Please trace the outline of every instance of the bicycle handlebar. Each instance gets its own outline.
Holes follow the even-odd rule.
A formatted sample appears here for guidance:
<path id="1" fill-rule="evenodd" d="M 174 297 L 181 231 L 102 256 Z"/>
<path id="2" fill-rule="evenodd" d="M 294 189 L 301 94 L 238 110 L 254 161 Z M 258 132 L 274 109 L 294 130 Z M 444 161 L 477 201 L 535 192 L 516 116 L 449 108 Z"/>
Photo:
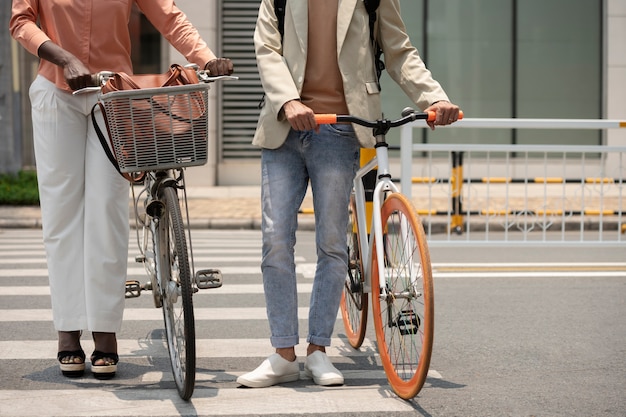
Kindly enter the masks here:
<path id="1" fill-rule="evenodd" d="M 77 90 L 72 93 L 74 95 L 79 95 L 87 93 L 98 92 L 107 81 L 115 75 L 115 72 L 109 71 L 101 71 L 91 75 L 90 85 L 84 88 Z M 193 64 L 189 64 L 184 67 L 193 68 L 197 72 L 199 83 L 209 83 L 221 80 L 238 80 L 239 77 L 231 75 L 225 75 L 211 76 L 208 71 L 199 69 L 197 65 Z"/>
<path id="2" fill-rule="evenodd" d="M 317 124 L 332 124 L 346 122 L 351 122 L 363 126 L 373 128 L 379 127 L 382 123 L 388 125 L 388 127 L 397 127 L 416 120 L 425 120 L 431 122 L 436 120 L 436 113 L 432 111 L 426 113 L 422 112 L 417 112 L 410 108 L 407 108 L 403 110 L 401 118 L 396 120 L 383 119 L 375 120 L 375 121 L 363 119 L 355 116 L 349 115 L 325 114 L 316 114 L 315 119 Z M 459 120 L 463 118 L 463 112 L 459 110 Z"/>

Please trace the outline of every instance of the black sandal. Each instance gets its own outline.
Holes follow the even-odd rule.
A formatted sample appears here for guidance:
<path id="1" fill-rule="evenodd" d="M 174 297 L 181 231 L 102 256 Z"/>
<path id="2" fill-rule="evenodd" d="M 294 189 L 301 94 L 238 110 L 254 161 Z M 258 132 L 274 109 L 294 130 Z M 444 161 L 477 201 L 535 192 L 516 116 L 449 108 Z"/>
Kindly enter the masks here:
<path id="1" fill-rule="evenodd" d="M 57 357 L 60 365 L 60 369 L 63 375 L 67 377 L 79 377 L 83 375 L 85 368 L 85 359 L 86 355 L 82 349 L 71 351 L 64 351 L 58 352 Z M 64 363 L 63 360 L 66 359 L 71 358 L 76 357 L 82 359 L 82 363 Z"/>
<path id="2" fill-rule="evenodd" d="M 119 357 L 117 353 L 107 353 L 96 350 L 92 354 L 90 359 L 92 363 L 91 368 L 94 375 L 97 379 L 109 379 L 114 377 L 116 373 L 117 369 L 117 364 L 119 360 Z M 106 363 L 102 365 L 95 365 L 95 362 L 99 360 L 104 360 Z M 109 359 L 110 361 L 105 360 L 105 359 Z"/>

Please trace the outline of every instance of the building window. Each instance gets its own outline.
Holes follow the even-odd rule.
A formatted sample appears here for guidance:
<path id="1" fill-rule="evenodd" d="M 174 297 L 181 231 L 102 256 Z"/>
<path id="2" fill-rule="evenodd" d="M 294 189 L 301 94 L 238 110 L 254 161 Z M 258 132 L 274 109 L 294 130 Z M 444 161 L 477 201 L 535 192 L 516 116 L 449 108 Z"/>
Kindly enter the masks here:
<path id="1" fill-rule="evenodd" d="M 161 63 L 162 49 L 161 42 L 162 36 L 158 31 L 138 8 L 134 3 L 129 23 L 129 29 L 131 40 L 131 57 L 134 73 L 139 74 L 156 74 L 162 72 Z"/>
<path id="2" fill-rule="evenodd" d="M 469 117 L 486 118 L 602 118 L 602 2 L 587 0 L 475 0 L 471 2 L 460 0 L 435 1 L 423 0 L 401 0 L 401 7 L 409 35 L 436 79 L 440 82 L 453 101 L 460 105 Z M 596 145 L 601 143 L 601 131 L 577 130 L 441 129 L 435 132 L 423 131 L 423 141 L 441 143 L 463 143 L 526 144 L 535 143 Z M 398 115 L 402 108 L 411 104 L 395 84 L 386 74 L 383 83 L 383 109 L 388 116 Z M 399 133 L 390 132 L 391 141 L 398 140 Z"/>

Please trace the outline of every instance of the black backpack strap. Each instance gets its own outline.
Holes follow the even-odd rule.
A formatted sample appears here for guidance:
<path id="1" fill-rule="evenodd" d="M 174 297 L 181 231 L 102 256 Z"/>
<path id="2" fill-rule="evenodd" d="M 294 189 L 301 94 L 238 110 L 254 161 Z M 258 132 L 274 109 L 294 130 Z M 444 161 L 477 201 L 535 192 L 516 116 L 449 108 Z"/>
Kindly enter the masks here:
<path id="1" fill-rule="evenodd" d="M 380 0 L 364 0 L 365 6 L 367 11 L 369 15 L 370 29 L 370 36 L 373 41 L 375 39 L 374 32 L 374 24 L 377 18 L 376 12 L 380 4 Z"/>
<path id="2" fill-rule="evenodd" d="M 281 39 L 284 35 L 284 21 L 286 4 L 286 0 L 274 0 L 274 6 L 276 15 L 278 20 L 278 26 L 280 35 L 281 33 Z"/>
<path id="3" fill-rule="evenodd" d="M 367 11 L 369 16 L 370 38 L 373 47 L 374 53 L 374 65 L 376 70 L 379 90 L 381 89 L 379 81 L 383 70 L 385 69 L 385 65 L 383 60 L 381 58 L 383 52 L 378 41 L 377 42 L 375 31 L 375 25 L 377 18 L 377 10 L 380 4 L 380 0 L 363 0 Z"/>

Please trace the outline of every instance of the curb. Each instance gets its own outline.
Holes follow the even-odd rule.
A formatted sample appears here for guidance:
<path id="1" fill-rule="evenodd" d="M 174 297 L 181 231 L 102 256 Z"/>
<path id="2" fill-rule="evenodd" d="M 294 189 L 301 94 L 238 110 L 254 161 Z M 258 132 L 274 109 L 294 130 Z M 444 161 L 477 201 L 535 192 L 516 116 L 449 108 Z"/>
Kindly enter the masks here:
<path id="1" fill-rule="evenodd" d="M 190 230 L 261 230 L 261 220 L 257 218 L 194 218 L 189 221 Z M 564 223 L 554 222 L 544 230 L 548 232 L 561 231 L 580 231 L 582 226 L 585 231 L 617 231 L 621 223 L 616 220 L 605 220 L 601 223 L 590 219 L 582 223 L 573 219 Z M 41 229 L 42 225 L 40 218 L 0 218 L 0 229 Z M 502 232 L 506 231 L 505 227 L 499 222 L 470 221 L 469 225 L 465 226 L 465 231 L 476 232 L 483 232 L 487 230 L 495 232 Z M 432 234 L 444 234 L 448 233 L 449 222 L 445 219 L 430 221 L 422 217 L 424 229 Z M 307 214 L 298 216 L 298 230 L 315 231 L 315 221 L 313 216 Z M 129 219 L 129 226 L 131 230 L 137 229 L 134 219 Z"/>
<path id="2" fill-rule="evenodd" d="M 194 218 L 189 220 L 189 227 L 193 230 L 261 230 L 261 220 L 256 218 Z M 42 229 L 42 223 L 40 218 L 28 218 L 0 218 L 0 229 Z M 313 231 L 315 228 L 315 223 L 312 216 L 299 216 L 298 223 L 298 230 L 304 230 Z M 131 230 L 137 229 L 135 221 L 132 217 L 129 221 L 129 226 Z"/>

